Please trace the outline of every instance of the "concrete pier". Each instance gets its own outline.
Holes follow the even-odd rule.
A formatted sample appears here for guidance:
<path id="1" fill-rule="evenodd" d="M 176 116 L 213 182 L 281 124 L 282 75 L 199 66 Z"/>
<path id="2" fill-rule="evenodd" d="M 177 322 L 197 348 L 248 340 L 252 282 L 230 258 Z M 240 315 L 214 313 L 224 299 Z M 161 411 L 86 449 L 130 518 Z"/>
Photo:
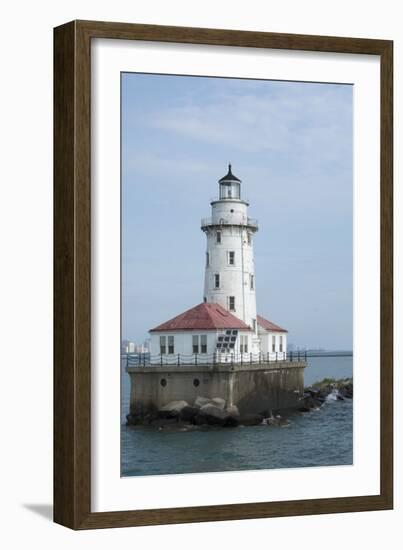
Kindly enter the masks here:
<path id="1" fill-rule="evenodd" d="M 134 416 L 143 416 L 160 408 L 171 401 L 182 400 L 192 404 L 198 396 L 212 398 L 219 397 L 225 400 L 228 407 L 236 404 L 241 414 L 256 413 L 271 410 L 278 411 L 297 408 L 299 398 L 303 395 L 305 361 L 284 361 L 277 363 L 269 362 L 257 364 L 231 365 L 226 364 L 165 366 L 130 366 L 126 368 L 131 380 L 130 413 Z"/>

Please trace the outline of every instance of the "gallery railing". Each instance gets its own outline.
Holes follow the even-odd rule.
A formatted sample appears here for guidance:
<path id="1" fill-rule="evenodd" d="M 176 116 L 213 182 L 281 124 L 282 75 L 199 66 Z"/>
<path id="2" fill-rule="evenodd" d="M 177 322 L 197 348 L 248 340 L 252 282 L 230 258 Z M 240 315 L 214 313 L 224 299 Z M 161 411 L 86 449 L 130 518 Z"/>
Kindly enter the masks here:
<path id="1" fill-rule="evenodd" d="M 219 365 L 240 365 L 269 363 L 295 362 L 306 361 L 307 357 L 306 352 L 299 351 L 297 352 L 280 352 L 258 353 L 223 354 L 218 352 L 210 354 L 200 353 L 188 354 L 165 354 L 151 355 L 150 353 L 138 354 L 128 354 L 122 355 L 122 359 L 125 360 L 127 367 L 163 366 L 168 365 L 176 366 Z"/>
<path id="2" fill-rule="evenodd" d="M 215 220 L 211 217 L 207 218 L 203 218 L 201 221 L 201 227 L 219 226 L 232 225 L 238 225 L 252 228 L 257 229 L 258 227 L 258 219 L 248 218 L 250 217 L 237 221 L 229 219 L 221 218 L 219 220 Z"/>

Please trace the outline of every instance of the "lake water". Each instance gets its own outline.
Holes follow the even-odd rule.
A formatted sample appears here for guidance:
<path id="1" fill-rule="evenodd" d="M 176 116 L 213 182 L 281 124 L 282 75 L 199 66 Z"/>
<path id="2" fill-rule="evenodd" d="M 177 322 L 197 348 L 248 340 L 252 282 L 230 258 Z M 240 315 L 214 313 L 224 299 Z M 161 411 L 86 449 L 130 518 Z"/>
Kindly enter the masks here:
<path id="1" fill-rule="evenodd" d="M 210 472 L 340 465 L 353 464 L 353 400 L 335 401 L 324 404 L 319 410 L 290 416 L 290 426 L 282 428 L 263 426 L 228 428 L 209 428 L 186 432 L 159 431 L 154 429 L 125 426 L 125 416 L 129 411 L 130 377 L 123 371 L 122 382 L 121 474 L 125 476 Z M 309 385 L 326 377 L 339 378 L 351 377 L 353 373 L 353 357 L 321 357 L 308 359 L 308 366 L 305 370 L 305 386 Z"/>

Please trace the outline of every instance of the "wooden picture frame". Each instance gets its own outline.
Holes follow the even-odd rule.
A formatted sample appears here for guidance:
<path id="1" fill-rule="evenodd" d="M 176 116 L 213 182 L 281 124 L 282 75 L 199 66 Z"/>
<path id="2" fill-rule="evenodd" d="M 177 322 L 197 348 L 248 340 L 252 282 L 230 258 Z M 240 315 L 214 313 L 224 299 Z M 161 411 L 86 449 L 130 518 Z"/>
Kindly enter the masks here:
<path id="1" fill-rule="evenodd" d="M 73 21 L 54 29 L 54 348 L 54 521 L 73 529 L 102 528 L 286 516 L 391 509 L 393 505 L 393 370 L 392 214 L 393 142 L 393 42 L 383 40 L 300 35 L 85 21 Z M 95 38 L 106 38 L 196 44 L 363 54 L 380 56 L 381 72 L 381 179 L 380 183 L 381 203 L 381 347 L 383 351 L 381 367 L 381 452 L 380 493 L 376 495 L 336 498 L 143 510 L 133 510 L 92 513 L 90 500 L 91 460 L 91 374 L 90 370 L 91 348 L 91 227 L 90 119 L 91 42 Z"/>

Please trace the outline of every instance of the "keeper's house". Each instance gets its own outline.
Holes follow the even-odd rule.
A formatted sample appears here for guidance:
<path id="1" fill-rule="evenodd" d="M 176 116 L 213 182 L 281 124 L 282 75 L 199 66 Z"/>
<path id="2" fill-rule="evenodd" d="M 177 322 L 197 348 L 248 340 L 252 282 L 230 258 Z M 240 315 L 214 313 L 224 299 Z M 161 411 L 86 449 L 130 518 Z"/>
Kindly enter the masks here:
<path id="1" fill-rule="evenodd" d="M 253 353 L 252 348 L 252 340 L 255 336 L 253 329 L 244 322 L 217 303 L 201 303 L 168 321 L 150 330 L 151 340 L 150 344 L 151 364 L 176 364 L 180 363 L 199 364 L 216 362 L 221 363 L 233 363 L 267 361 L 276 361 L 286 359 L 287 331 L 260 316 L 256 316 L 260 347 L 260 351 Z"/>

